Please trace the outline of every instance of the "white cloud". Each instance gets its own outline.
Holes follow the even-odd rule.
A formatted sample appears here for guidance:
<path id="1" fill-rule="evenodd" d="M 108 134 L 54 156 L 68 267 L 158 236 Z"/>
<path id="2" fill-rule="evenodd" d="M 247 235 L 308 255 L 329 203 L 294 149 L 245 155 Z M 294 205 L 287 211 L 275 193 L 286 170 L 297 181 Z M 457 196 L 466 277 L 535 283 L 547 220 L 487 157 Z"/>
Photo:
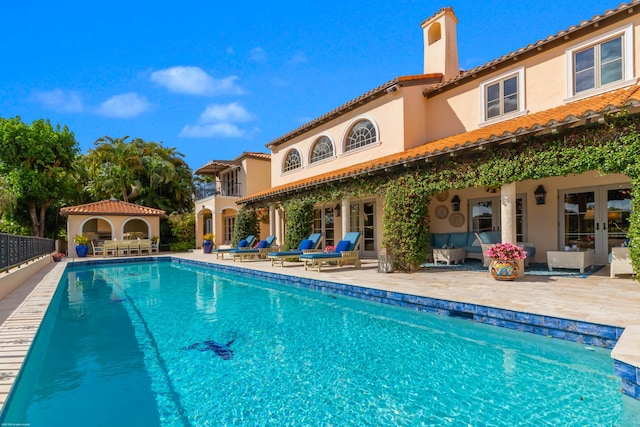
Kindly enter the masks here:
<path id="1" fill-rule="evenodd" d="M 234 102 L 227 104 L 214 104 L 208 105 L 204 112 L 199 117 L 197 124 L 184 126 L 179 135 L 180 137 L 195 138 L 209 138 L 213 137 L 230 138 L 242 138 L 249 137 L 249 132 L 235 124 L 239 122 L 247 122 L 255 120 L 256 116 L 239 103 Z"/>
<path id="2" fill-rule="evenodd" d="M 304 53 L 298 52 L 296 52 L 288 62 L 289 65 L 295 65 L 305 63 L 309 62 L 308 61 L 308 59 Z"/>
<path id="3" fill-rule="evenodd" d="M 255 119 L 255 116 L 244 108 L 241 104 L 235 102 L 228 104 L 210 104 L 201 115 L 198 121 L 200 123 L 231 122 L 247 122 Z"/>
<path id="4" fill-rule="evenodd" d="M 267 61 L 267 53 L 260 47 L 255 47 L 257 48 L 253 48 L 250 52 L 249 59 L 254 62 L 261 63 L 263 63 Z"/>
<path id="5" fill-rule="evenodd" d="M 245 136 L 246 132 L 235 125 L 231 123 L 212 123 L 214 124 L 194 125 L 185 125 L 179 134 L 180 137 L 195 138 L 209 138 L 213 137 L 234 138 L 241 138 Z"/>
<path id="6" fill-rule="evenodd" d="M 48 108 L 57 112 L 70 113 L 78 113 L 84 111 L 83 103 L 80 97 L 76 92 L 70 91 L 64 91 L 60 89 L 55 89 L 50 91 L 37 91 L 32 94 L 31 99 L 36 102 L 41 104 Z"/>
<path id="7" fill-rule="evenodd" d="M 215 79 L 199 67 L 185 66 L 176 66 L 151 73 L 150 80 L 166 88 L 171 92 L 205 96 L 211 96 L 223 94 L 242 94 L 243 90 L 236 84 L 237 76 L 230 76 L 220 79 Z"/>
<path id="8" fill-rule="evenodd" d="M 141 96 L 133 92 L 129 93 L 117 95 L 110 98 L 98 106 L 96 110 L 97 114 L 109 117 L 120 118 L 130 118 L 135 117 L 149 110 L 151 105 L 144 96 Z"/>

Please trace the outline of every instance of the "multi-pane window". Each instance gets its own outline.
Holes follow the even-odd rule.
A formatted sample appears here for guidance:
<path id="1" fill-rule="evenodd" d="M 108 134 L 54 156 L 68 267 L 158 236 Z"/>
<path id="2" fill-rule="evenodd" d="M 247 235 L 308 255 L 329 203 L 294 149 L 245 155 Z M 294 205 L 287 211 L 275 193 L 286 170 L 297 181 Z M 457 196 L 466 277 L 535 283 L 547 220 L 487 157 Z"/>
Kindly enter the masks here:
<path id="1" fill-rule="evenodd" d="M 327 158 L 333 157 L 334 153 L 332 141 L 327 137 L 323 136 L 314 144 L 311 155 L 310 163 L 314 163 Z"/>
<path id="2" fill-rule="evenodd" d="M 518 88 L 519 90 L 518 78 L 518 74 L 485 86 L 485 98 L 486 102 L 485 109 L 486 115 L 485 120 L 489 120 L 513 112 L 520 111 Z"/>
<path id="3" fill-rule="evenodd" d="M 239 196 L 240 194 L 239 188 L 238 169 L 234 169 L 226 173 L 221 174 L 221 190 L 223 196 Z"/>
<path id="4" fill-rule="evenodd" d="M 377 132 L 372 122 L 368 120 L 361 120 L 354 126 L 349 133 L 345 146 L 345 152 L 347 152 L 377 142 Z"/>
<path id="5" fill-rule="evenodd" d="M 620 36 L 575 52 L 573 57 L 574 69 L 574 93 L 579 93 L 583 91 L 600 87 L 624 79 L 623 42 L 623 37 Z"/>
<path id="6" fill-rule="evenodd" d="M 283 172 L 287 172 L 302 167 L 302 161 L 301 156 L 298 150 L 292 149 L 286 155 L 283 168 Z"/>

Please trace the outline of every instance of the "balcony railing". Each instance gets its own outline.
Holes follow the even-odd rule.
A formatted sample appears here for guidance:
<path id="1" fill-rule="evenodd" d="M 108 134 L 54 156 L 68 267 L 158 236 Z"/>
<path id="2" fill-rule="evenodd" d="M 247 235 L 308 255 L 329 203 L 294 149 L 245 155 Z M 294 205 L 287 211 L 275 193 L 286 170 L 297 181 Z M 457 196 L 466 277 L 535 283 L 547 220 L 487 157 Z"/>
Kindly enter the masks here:
<path id="1" fill-rule="evenodd" d="M 42 255 L 48 254 L 54 252 L 55 248 L 55 240 L 28 236 L 19 236 L 0 233 L 0 271 L 4 271 L 14 266 L 16 266 Z"/>
<path id="2" fill-rule="evenodd" d="M 206 185 L 197 185 L 195 192 L 195 199 L 199 200 L 207 198 L 214 196 L 235 197 L 240 197 L 240 183 L 227 183 L 223 182 L 221 183 L 214 183 Z"/>

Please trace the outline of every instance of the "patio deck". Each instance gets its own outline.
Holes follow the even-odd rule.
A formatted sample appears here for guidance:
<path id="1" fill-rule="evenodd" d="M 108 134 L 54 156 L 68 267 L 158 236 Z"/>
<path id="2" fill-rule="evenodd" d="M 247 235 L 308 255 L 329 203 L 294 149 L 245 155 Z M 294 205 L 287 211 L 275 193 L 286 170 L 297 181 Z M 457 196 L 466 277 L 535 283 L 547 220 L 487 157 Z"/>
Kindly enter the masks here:
<path id="1" fill-rule="evenodd" d="M 241 263 L 217 259 L 212 254 L 194 253 L 172 254 L 173 257 L 268 272 L 353 285 L 393 292 L 460 302 L 580 321 L 626 328 L 625 333 L 613 352 L 624 357 L 624 362 L 640 367 L 640 283 L 626 278 L 609 279 L 609 268 L 605 267 L 586 278 L 570 278 L 555 276 L 528 276 L 512 282 L 495 281 L 487 272 L 453 271 L 422 271 L 410 274 L 404 273 L 377 273 L 377 260 L 363 260 L 362 268 L 357 269 L 352 266 L 326 268 L 320 272 L 304 269 L 302 263 L 273 267 L 268 260 L 251 260 Z M 0 406 L 4 403 L 53 294 L 67 262 L 81 262 L 93 258 L 75 259 L 66 258 L 64 262 L 51 264 L 5 298 L 0 303 Z"/>

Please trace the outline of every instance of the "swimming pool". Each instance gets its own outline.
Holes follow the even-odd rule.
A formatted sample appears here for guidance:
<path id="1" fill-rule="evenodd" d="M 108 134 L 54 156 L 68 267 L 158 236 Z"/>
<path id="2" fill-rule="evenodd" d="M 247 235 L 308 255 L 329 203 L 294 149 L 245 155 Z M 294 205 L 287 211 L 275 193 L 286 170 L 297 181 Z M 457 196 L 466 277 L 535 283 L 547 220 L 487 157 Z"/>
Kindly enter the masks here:
<path id="1" fill-rule="evenodd" d="M 328 294 L 302 290 L 262 280 L 167 262 L 147 262 L 68 269 L 0 421 L 36 425 L 266 425 L 483 425 L 533 424 L 538 425 L 634 425 L 639 403 L 623 396 L 607 350 L 481 325 Z"/>

